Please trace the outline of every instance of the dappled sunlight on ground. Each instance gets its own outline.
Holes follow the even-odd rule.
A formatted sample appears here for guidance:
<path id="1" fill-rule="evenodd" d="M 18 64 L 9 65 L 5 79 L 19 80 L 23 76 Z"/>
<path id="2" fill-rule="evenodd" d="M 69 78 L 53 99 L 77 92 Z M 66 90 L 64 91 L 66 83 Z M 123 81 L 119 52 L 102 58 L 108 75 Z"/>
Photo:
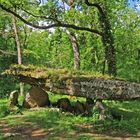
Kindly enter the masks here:
<path id="1" fill-rule="evenodd" d="M 44 140 L 48 139 L 65 140 L 82 139 L 86 139 L 91 140 L 95 139 L 112 140 L 110 139 L 117 140 L 129 140 L 130 138 L 139 139 L 140 139 L 140 137 L 135 134 L 127 133 L 126 133 L 121 130 L 116 130 L 116 131 L 111 127 L 111 123 L 110 125 L 103 123 L 95 123 L 91 121 L 90 123 L 90 119 L 92 118 L 87 119 L 87 117 L 80 118 L 78 115 L 77 117 L 70 115 L 69 117 L 68 113 L 65 117 L 65 114 L 60 113 L 56 112 L 51 112 L 50 113 L 48 109 L 42 109 L 42 111 L 38 109 L 36 110 L 32 110 L 24 113 L 24 115 L 11 115 L 13 116 L 6 117 L 0 120 L 0 133 L 3 137 L 1 138 L 7 140 L 7 139 L 18 140 Z M 109 126 L 106 127 L 108 127 L 107 131 L 100 131 L 95 128 L 103 128 L 105 124 Z M 85 123 L 82 123 L 82 119 L 84 120 Z"/>
<path id="2" fill-rule="evenodd" d="M 118 114 L 122 115 L 122 119 L 120 120 L 111 120 L 99 121 L 97 117 L 96 116 L 96 112 L 93 112 L 93 116 L 89 117 L 83 117 L 79 115 L 77 116 L 67 112 L 62 112 L 60 109 L 56 108 L 36 108 L 28 110 L 22 110 L 23 115 L 9 115 L 5 117 L 1 117 L 0 120 L 0 140 L 56 140 L 94 140 L 98 139 L 107 140 L 123 140 L 140 139 L 140 107 L 139 109 L 140 104 L 139 101 L 123 102 L 114 102 L 104 101 L 105 106 L 111 111 L 112 111 L 116 114 Z"/>

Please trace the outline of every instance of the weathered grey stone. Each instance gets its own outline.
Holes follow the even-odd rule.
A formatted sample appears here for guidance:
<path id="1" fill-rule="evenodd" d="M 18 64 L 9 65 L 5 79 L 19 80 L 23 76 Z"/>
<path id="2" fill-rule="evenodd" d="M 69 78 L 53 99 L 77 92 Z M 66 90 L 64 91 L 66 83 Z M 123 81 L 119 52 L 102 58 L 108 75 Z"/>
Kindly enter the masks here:
<path id="1" fill-rule="evenodd" d="M 29 94 L 28 92 L 24 100 L 23 105 L 25 108 L 30 108 L 39 107 L 43 107 L 49 105 L 50 103 L 48 95 L 45 91 L 38 87 L 34 86 L 33 86 L 29 92 Z"/>
<path id="2" fill-rule="evenodd" d="M 102 120 L 106 120 L 104 119 L 108 116 L 105 115 L 105 111 L 106 111 L 104 106 L 101 100 L 97 100 L 95 104 L 95 108 L 99 110 L 100 112 L 100 113 L 99 119 Z"/>
<path id="3" fill-rule="evenodd" d="M 44 69 L 30 68 L 26 66 L 14 66 L 5 73 L 10 74 L 18 77 L 20 81 L 33 85 L 37 86 L 39 85 L 48 91 L 59 94 L 64 94 L 83 97 L 94 99 L 113 100 L 129 100 L 140 99 L 140 83 L 125 81 L 117 79 L 110 77 L 99 76 L 97 77 L 94 75 L 89 75 L 85 73 L 79 73 L 72 72 L 72 73 L 66 70 L 54 69 Z"/>
<path id="4" fill-rule="evenodd" d="M 68 98 L 62 98 L 58 100 L 57 103 L 57 107 L 61 108 L 63 111 L 73 112 L 73 108 Z"/>
<path id="5" fill-rule="evenodd" d="M 14 91 L 13 90 L 10 94 L 9 101 L 9 106 L 16 106 L 18 103 L 18 97 L 19 95 L 17 90 Z"/>
<path id="6" fill-rule="evenodd" d="M 140 84 L 138 83 L 122 81 L 110 79 L 106 79 L 87 77 L 79 78 L 81 77 L 75 77 L 69 78 L 71 77 L 66 77 L 62 79 L 60 80 L 62 81 L 56 81 L 51 82 L 50 80 L 51 85 L 52 86 L 49 86 L 50 84 L 46 84 L 46 88 L 50 90 L 55 93 L 62 93 L 64 94 L 77 96 L 89 98 L 94 99 L 113 100 L 127 100 L 140 99 Z M 69 80 L 71 80 L 72 81 L 68 83 Z M 60 84 L 58 83 L 62 83 L 64 84 Z M 57 86 L 58 84 L 60 86 Z"/>
<path id="7" fill-rule="evenodd" d="M 79 101 L 77 101 L 74 106 L 74 112 L 76 115 L 83 114 L 85 113 L 86 109 L 84 105 L 84 104 Z"/>

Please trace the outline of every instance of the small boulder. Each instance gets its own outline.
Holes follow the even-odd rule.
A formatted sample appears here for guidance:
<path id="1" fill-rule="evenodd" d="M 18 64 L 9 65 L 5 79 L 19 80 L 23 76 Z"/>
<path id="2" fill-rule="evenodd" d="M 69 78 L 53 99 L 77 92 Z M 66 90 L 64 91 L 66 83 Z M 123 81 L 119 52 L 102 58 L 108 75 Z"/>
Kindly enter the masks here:
<path id="1" fill-rule="evenodd" d="M 30 93 L 27 93 L 23 103 L 23 107 L 28 108 L 40 107 L 49 106 L 50 104 L 49 98 L 47 93 L 42 89 L 39 87 L 33 86 L 29 92 Z"/>
<path id="2" fill-rule="evenodd" d="M 31 96 L 29 93 L 27 93 L 23 103 L 23 107 L 28 108 L 26 109 L 32 108 L 39 107 L 36 102 Z"/>
<path id="3" fill-rule="evenodd" d="M 86 98 L 86 104 L 90 105 L 94 105 L 95 104 L 94 100 L 90 98 Z"/>
<path id="4" fill-rule="evenodd" d="M 95 104 L 94 100 L 90 98 L 86 98 L 86 101 L 84 105 L 86 110 L 85 113 L 86 116 L 91 116 L 93 111 L 93 108 Z"/>
<path id="5" fill-rule="evenodd" d="M 84 114 L 86 109 L 85 108 L 84 104 L 79 101 L 77 101 L 74 106 L 74 113 L 77 115 Z"/>
<path id="6" fill-rule="evenodd" d="M 13 90 L 10 94 L 9 101 L 9 106 L 12 107 L 10 106 L 14 106 L 18 105 L 18 97 L 19 95 L 17 90 L 14 91 Z"/>
<path id="7" fill-rule="evenodd" d="M 73 108 L 68 98 L 62 98 L 58 100 L 57 103 L 57 107 L 62 109 L 64 111 L 71 112 L 72 113 L 73 112 Z"/>

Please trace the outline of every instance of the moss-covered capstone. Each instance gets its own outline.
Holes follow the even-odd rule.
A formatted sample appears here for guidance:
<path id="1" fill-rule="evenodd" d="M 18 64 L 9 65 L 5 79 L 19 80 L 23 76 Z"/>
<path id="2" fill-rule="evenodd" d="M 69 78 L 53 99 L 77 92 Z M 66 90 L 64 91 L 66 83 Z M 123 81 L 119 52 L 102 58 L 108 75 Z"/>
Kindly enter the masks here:
<path id="1" fill-rule="evenodd" d="M 125 100 L 140 99 L 140 83 L 131 82 L 120 79 L 115 79 L 111 77 L 107 76 L 104 76 L 100 74 L 99 75 L 91 73 L 89 73 L 78 71 L 69 71 L 65 69 L 56 69 L 40 68 L 32 66 L 14 65 L 15 66 L 11 66 L 9 70 L 5 71 L 5 75 L 6 74 L 12 75 L 16 77 L 21 81 L 33 85 L 38 86 L 48 91 L 51 91 L 58 94 L 64 94 L 78 96 L 89 98 L 97 99 L 118 100 Z"/>

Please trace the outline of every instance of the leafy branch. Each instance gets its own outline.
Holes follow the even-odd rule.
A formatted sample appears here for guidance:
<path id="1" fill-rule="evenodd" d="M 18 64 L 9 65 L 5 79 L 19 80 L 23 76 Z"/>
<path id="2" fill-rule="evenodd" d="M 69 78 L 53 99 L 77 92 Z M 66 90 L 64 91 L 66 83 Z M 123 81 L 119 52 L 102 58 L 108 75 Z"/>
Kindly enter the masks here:
<path id="1" fill-rule="evenodd" d="M 5 11 L 12 14 L 22 21 L 23 22 L 28 25 L 35 28 L 42 29 L 48 29 L 56 27 L 60 27 L 71 28 L 77 30 L 87 31 L 90 32 L 95 33 L 101 36 L 102 36 L 102 32 L 101 32 L 97 30 L 86 27 L 83 27 L 77 26 L 73 24 L 62 23 L 62 22 L 51 24 L 46 26 L 42 26 L 34 24 L 26 20 L 18 14 L 5 6 L 1 4 L 0 3 L 0 8 Z"/>

